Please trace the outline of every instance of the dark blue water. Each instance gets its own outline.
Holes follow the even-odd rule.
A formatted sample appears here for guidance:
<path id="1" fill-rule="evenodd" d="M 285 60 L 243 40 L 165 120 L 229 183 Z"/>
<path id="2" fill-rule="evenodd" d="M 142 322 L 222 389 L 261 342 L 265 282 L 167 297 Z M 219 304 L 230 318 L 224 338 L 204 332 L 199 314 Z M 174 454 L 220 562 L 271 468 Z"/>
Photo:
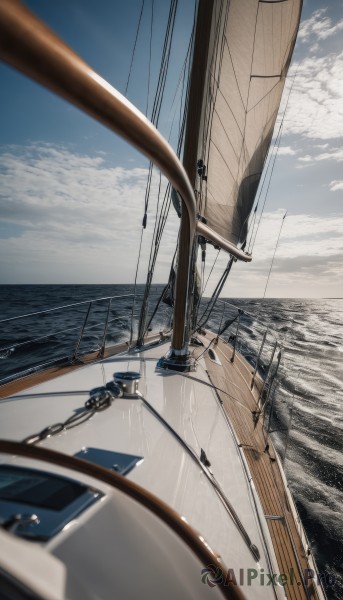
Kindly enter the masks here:
<path id="1" fill-rule="evenodd" d="M 342 520 L 343 496 L 343 445 L 342 427 L 343 387 L 342 374 L 343 344 L 342 337 L 343 299 L 306 300 L 300 299 L 267 299 L 262 305 L 258 299 L 232 299 L 218 305 L 212 313 L 209 324 L 216 331 L 221 324 L 237 316 L 236 305 L 248 313 L 241 317 L 238 337 L 238 348 L 254 365 L 266 325 L 270 326 L 259 363 L 259 370 L 266 373 L 274 345 L 273 330 L 283 348 L 283 356 L 275 383 L 274 407 L 266 426 L 275 431 L 274 438 L 284 462 L 285 470 L 320 571 L 332 577 L 327 593 L 330 599 L 343 600 L 343 584 L 342 563 L 343 559 Z M 1 319 L 75 303 L 85 303 L 60 311 L 48 312 L 39 316 L 1 323 L 0 344 L 0 380 L 20 370 L 24 371 L 36 364 L 45 364 L 52 360 L 70 358 L 78 347 L 78 353 L 101 349 L 105 324 L 108 318 L 106 343 L 111 344 L 128 339 L 130 332 L 133 287 L 129 285 L 76 285 L 34 286 L 0 286 Z M 170 308 L 162 304 L 152 324 L 153 329 L 160 329 L 171 320 Z M 86 317 L 91 298 L 105 298 L 92 304 L 83 337 L 78 346 L 79 333 Z M 163 286 L 155 286 L 149 308 L 150 315 Z M 224 335 L 236 334 L 237 319 Z M 122 295 L 110 304 L 107 297 Z M 139 298 L 133 311 L 135 315 L 139 313 Z M 279 350 L 279 345 L 274 358 L 274 366 Z"/>

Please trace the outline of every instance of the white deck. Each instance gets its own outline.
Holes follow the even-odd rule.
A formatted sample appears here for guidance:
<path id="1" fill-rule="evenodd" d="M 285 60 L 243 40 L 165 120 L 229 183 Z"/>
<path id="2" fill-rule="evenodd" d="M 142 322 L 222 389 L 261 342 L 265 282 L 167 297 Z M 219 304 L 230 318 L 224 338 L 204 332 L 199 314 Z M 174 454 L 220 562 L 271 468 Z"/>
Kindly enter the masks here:
<path id="1" fill-rule="evenodd" d="M 232 517 L 203 471 L 173 434 L 142 402 L 140 398 L 117 398 L 110 408 L 93 416 L 90 420 L 74 428 L 43 441 L 40 445 L 65 453 L 74 455 L 85 447 L 90 447 L 142 456 L 144 460 L 126 476 L 158 496 L 185 518 L 189 524 L 203 536 L 208 544 L 221 556 L 226 567 L 234 570 L 236 577 L 244 570 L 243 590 L 247 598 L 266 599 L 276 597 L 272 586 L 247 585 L 247 569 L 256 569 L 266 573 L 272 572 L 265 554 L 265 543 L 262 536 L 251 488 L 244 468 L 240 451 L 227 424 L 223 412 L 201 361 L 196 372 L 185 376 L 174 372 L 156 371 L 156 359 L 161 356 L 167 347 L 159 346 L 134 357 L 120 356 L 109 358 L 97 364 L 83 367 L 75 371 L 29 389 L 1 402 L 0 437 L 19 441 L 57 422 L 63 421 L 85 404 L 90 390 L 112 380 L 114 371 L 139 370 L 142 376 L 138 389 L 160 415 L 183 439 L 199 457 L 202 448 L 211 463 L 210 469 L 237 513 L 252 542 L 258 547 L 262 559 L 257 564 Z M 66 562 L 71 569 L 82 568 L 73 550 L 84 546 L 89 535 L 94 537 L 105 553 L 113 547 L 115 532 L 111 525 L 105 527 L 109 501 L 105 500 L 88 509 L 69 527 L 46 544 L 46 548 Z M 38 465 L 31 461 L 12 457 L 15 464 Z M 100 519 L 104 523 L 100 529 L 92 523 Z M 52 471 L 66 473 L 62 468 L 48 468 Z M 85 582 L 93 575 L 85 569 Z M 9 462 L 9 457 L 1 456 L 1 462 Z M 98 513 L 97 520 L 90 517 Z M 201 568 L 198 577 L 201 582 Z M 279 596 L 283 597 L 282 587 Z"/>

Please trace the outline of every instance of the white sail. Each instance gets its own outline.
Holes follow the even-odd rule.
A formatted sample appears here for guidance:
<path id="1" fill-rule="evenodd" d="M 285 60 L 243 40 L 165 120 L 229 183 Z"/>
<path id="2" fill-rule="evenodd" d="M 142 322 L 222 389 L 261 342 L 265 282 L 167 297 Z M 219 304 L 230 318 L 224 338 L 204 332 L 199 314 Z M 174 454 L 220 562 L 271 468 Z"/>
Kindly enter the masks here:
<path id="1" fill-rule="evenodd" d="M 199 11 L 206 11 L 199 35 L 208 46 L 206 76 L 201 83 L 193 78 L 190 103 L 201 94 L 198 84 L 202 85 L 202 99 L 199 114 L 196 160 L 201 159 L 206 167 L 207 180 L 190 175 L 199 193 L 199 212 L 206 220 L 208 226 L 227 240 L 235 244 L 245 242 L 248 218 L 251 211 L 267 152 L 269 147 L 298 28 L 302 2 L 298 0 L 214 0 L 200 4 Z M 192 125 L 188 130 L 188 138 L 197 136 Z M 194 62 L 195 71 L 201 67 Z"/>

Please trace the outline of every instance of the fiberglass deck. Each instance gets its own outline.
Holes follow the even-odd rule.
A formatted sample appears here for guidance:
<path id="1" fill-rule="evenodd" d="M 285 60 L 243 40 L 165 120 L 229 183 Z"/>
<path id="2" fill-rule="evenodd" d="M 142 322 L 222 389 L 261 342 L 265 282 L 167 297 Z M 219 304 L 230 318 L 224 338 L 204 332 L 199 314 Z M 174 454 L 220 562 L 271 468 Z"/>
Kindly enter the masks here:
<path id="1" fill-rule="evenodd" d="M 284 589 L 286 596 L 289 600 L 318 600 L 322 597 L 311 583 L 305 586 L 303 576 L 305 570 L 313 568 L 306 543 L 299 529 L 296 517 L 291 507 L 287 490 L 272 444 L 267 439 L 263 424 L 263 418 L 256 419 L 256 412 L 262 385 L 261 379 L 257 377 L 251 390 L 252 368 L 237 352 L 233 364 L 231 360 L 233 348 L 220 339 L 214 347 L 221 364 L 212 361 L 206 352 L 204 356 L 207 372 L 234 430 L 237 441 L 243 452 L 266 518 L 278 565 L 278 574 L 286 574 L 289 580 L 292 572 L 291 583 L 287 583 Z M 72 371 L 82 366 L 83 362 L 78 364 L 51 368 L 8 383 L 0 388 L 0 398 L 6 397 L 58 376 Z M 127 345 L 123 344 L 105 351 L 104 358 L 125 351 Z M 98 358 L 96 353 L 83 358 L 84 362 L 92 363 Z M 215 334 L 208 332 L 203 340 L 206 346 L 213 338 Z M 196 350 L 195 354 L 200 356 L 204 351 L 203 347 Z"/>

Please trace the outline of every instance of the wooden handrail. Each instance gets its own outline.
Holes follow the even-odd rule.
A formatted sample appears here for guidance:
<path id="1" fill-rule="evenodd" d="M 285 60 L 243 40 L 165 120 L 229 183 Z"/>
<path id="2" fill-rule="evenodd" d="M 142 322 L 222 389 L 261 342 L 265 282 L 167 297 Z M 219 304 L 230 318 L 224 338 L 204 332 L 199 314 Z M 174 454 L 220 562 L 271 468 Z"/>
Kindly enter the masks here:
<path id="1" fill-rule="evenodd" d="M 172 346 L 180 350 L 184 347 L 185 322 L 187 302 L 188 276 L 196 223 L 195 202 L 194 193 L 182 164 L 171 147 L 156 129 L 141 112 L 113 87 L 93 70 L 43 23 L 17 0 L 0 0 L 0 58 L 80 108 L 119 135 L 144 154 L 157 165 L 171 183 L 182 199 L 182 215 L 181 231 L 184 242 L 179 253 L 177 284 L 178 298 L 174 312 L 174 329 Z"/>
<path id="2" fill-rule="evenodd" d="M 248 256 L 200 222 L 196 223 L 196 206 L 194 192 L 184 167 L 171 147 L 145 116 L 119 92 L 100 76 L 31 12 L 17 0 L 0 0 L 0 58 L 83 110 L 119 135 L 144 154 L 157 165 L 178 193 L 182 201 L 182 211 L 174 312 L 172 349 L 182 354 L 187 351 L 186 327 L 187 303 L 191 257 L 195 233 L 203 235 L 241 260 L 251 260 Z"/>
<path id="3" fill-rule="evenodd" d="M 0 440 L 0 453 L 16 455 L 56 465 L 90 477 L 109 485 L 127 495 L 138 502 L 168 525 L 184 542 L 197 557 L 204 566 L 214 565 L 225 573 L 225 569 L 218 555 L 212 551 L 198 533 L 175 511 L 171 507 L 147 490 L 125 477 L 98 465 L 76 457 L 45 448 L 12 441 Z M 245 596 L 239 587 L 231 581 L 219 581 L 218 586 L 221 590 L 225 598 L 232 600 L 245 600 Z"/>

